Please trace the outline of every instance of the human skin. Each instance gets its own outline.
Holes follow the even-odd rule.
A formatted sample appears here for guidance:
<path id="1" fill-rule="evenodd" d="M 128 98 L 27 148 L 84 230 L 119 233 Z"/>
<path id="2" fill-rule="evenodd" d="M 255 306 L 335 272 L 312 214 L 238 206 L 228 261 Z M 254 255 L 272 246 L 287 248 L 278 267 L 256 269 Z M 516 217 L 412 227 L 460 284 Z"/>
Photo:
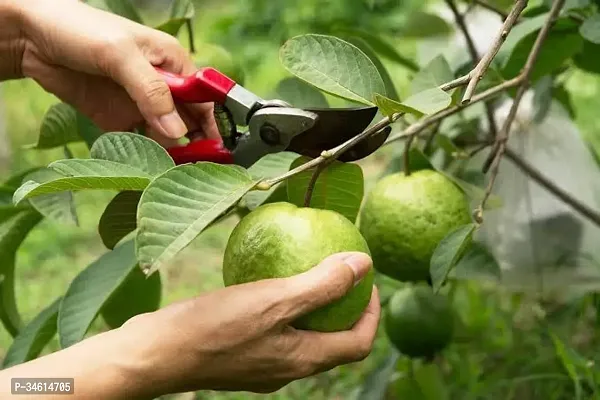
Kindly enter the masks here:
<path id="1" fill-rule="evenodd" d="M 372 268 L 371 259 L 365 253 L 339 253 L 329 257 L 307 272 L 289 278 L 265 280 L 226 288 L 167 306 L 157 311 L 136 316 L 119 328 L 90 337 L 73 346 L 22 364 L 0 371 L 0 397 L 9 397 L 11 377 L 29 377 L 74 378 L 75 393 L 69 399 L 152 399 L 163 394 L 199 390 L 214 390 L 272 392 L 295 380 L 363 359 L 370 353 L 380 317 L 379 299 L 375 286 L 369 304 L 360 320 L 350 330 L 331 333 L 296 330 L 289 325 L 296 318 L 342 297 Z M 199 105 L 175 108 L 168 89 L 152 66 L 157 66 L 175 73 L 190 73 L 195 69 L 185 50 L 172 37 L 114 15 L 94 9 L 76 0 L 0 0 L 0 80 L 32 78 L 48 91 L 76 107 L 105 130 L 124 130 L 147 123 L 152 135 L 162 143 L 169 143 L 193 129 L 200 129 L 207 137 L 217 137 L 211 105 Z M 66 397 L 34 394 L 31 399 L 62 399 Z M 31 396 L 18 395 L 24 400 Z"/>

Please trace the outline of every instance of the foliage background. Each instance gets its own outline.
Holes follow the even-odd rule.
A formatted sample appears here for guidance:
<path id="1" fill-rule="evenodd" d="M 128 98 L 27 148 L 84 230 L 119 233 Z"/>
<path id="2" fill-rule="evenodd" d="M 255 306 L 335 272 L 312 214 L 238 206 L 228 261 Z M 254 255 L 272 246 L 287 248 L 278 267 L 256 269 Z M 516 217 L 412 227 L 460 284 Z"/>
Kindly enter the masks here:
<path id="1" fill-rule="evenodd" d="M 600 358 L 598 351 L 597 317 L 590 296 L 574 296 L 563 299 L 564 291 L 559 284 L 543 301 L 486 282 L 470 282 L 459 285 L 453 299 L 466 325 L 455 342 L 435 365 L 435 371 L 415 366 L 418 379 L 432 382 L 439 373 L 447 398 L 530 398 L 559 399 L 573 398 L 576 384 L 570 364 L 576 375 L 597 374 Z M 363 2 L 342 0 L 306 0 L 301 2 L 258 0 L 196 1 L 195 40 L 200 55 L 214 43 L 228 49 L 243 67 L 245 86 L 262 96 L 271 97 L 280 79 L 287 75 L 276 54 L 283 41 L 296 34 L 314 32 L 330 33 L 336 27 L 352 26 L 371 31 L 384 31 L 402 55 L 421 64 L 432 58 L 439 49 L 452 49 L 449 60 L 460 60 L 466 53 L 459 33 L 452 31 L 451 16 L 441 1 L 370 0 L 379 12 L 365 13 Z M 41 307 L 61 295 L 75 275 L 105 251 L 97 232 L 97 222 L 112 193 L 84 192 L 76 196 L 80 227 L 59 225 L 46 220 L 28 237 L 18 253 L 17 280 L 18 306 L 26 321 L 35 316 Z M 0 83 L 0 166 L 3 179 L 13 173 L 34 166 L 40 166 L 62 157 L 62 150 L 35 151 L 22 148 L 36 141 L 42 116 L 56 99 L 28 80 Z M 222 287 L 220 268 L 223 249 L 236 220 L 232 218 L 204 232 L 164 273 L 163 304 Z M 261 397 L 277 399 L 347 399 L 356 394 L 356 388 L 366 380 L 369 373 L 387 357 L 391 350 L 382 333 L 371 356 L 361 364 L 343 367 L 322 375 L 294 383 L 276 394 Z M 600 77 L 574 68 L 565 80 L 575 111 L 573 126 L 556 124 L 559 136 L 566 129 L 577 136 L 570 139 L 582 144 L 591 157 L 600 157 Z M 561 182 L 573 181 L 588 186 L 597 172 L 594 165 L 586 169 L 567 169 L 581 154 L 568 154 L 570 146 L 546 167 L 555 174 L 565 170 L 571 172 Z M 470 14 L 471 29 L 482 53 L 500 23 L 493 14 L 478 11 Z M 369 187 L 385 168 L 391 149 L 386 150 L 361 162 Z M 401 65 L 384 60 L 401 96 L 408 91 L 410 71 Z M 159 21 L 165 10 L 164 1 L 137 0 L 149 19 Z M 409 374 L 408 361 L 399 359 L 391 398 L 401 398 L 402 383 Z M 238 399 L 255 397 L 248 394 L 201 393 L 177 396 L 194 398 Z M 548 334 L 548 325 L 567 344 L 566 356 Z M 0 352 L 6 351 L 12 340 L 6 331 L 0 329 Z M 84 144 L 69 146 L 76 156 L 86 152 Z M 544 141 L 543 137 L 530 148 L 539 153 Z M 99 319 L 93 328 L 94 333 L 106 328 Z M 592 230 L 591 242 L 600 240 L 598 232 Z M 55 340 L 46 351 L 59 349 Z M 547 242 L 538 246 L 542 252 L 548 250 Z M 533 197 L 544 198 L 543 192 L 533 192 Z M 461 46 L 462 52 L 457 52 L 450 42 Z M 185 34 L 180 34 L 181 42 L 188 43 Z M 539 136 L 549 132 L 540 128 Z M 592 389 L 583 390 L 591 397 Z M 506 187 L 510 192 L 510 178 Z M 504 221 L 501 213 L 497 221 Z"/>

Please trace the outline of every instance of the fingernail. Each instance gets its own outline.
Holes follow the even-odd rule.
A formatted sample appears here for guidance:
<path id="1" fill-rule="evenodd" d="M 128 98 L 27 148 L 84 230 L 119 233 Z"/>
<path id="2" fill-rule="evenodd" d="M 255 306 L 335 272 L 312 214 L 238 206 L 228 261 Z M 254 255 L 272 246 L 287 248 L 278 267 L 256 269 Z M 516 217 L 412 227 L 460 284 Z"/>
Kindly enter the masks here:
<path id="1" fill-rule="evenodd" d="M 160 117 L 159 117 L 158 121 L 166 136 L 177 139 L 182 137 L 186 134 L 187 130 L 186 126 L 176 110 L 173 111 Z"/>
<path id="2" fill-rule="evenodd" d="M 372 265 L 372 261 L 370 257 L 366 254 L 362 253 L 355 253 L 344 259 L 344 263 L 352 269 L 354 273 L 354 286 L 356 286 L 364 277 L 368 272 Z"/>

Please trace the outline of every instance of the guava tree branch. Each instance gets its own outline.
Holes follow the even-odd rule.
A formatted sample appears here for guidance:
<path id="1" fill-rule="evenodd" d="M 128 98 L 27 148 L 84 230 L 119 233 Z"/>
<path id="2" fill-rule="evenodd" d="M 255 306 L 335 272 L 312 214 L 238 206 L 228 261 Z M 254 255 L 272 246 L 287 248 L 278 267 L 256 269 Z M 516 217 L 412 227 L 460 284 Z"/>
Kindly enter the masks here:
<path id="1" fill-rule="evenodd" d="M 499 171 L 499 166 L 502 158 L 506 150 L 506 145 L 509 137 L 512 124 L 515 118 L 523 96 L 529 87 L 531 74 L 537 60 L 542 47 L 566 0 L 555 0 L 552 5 L 550 12 L 538 35 L 521 73 L 519 76 L 520 80 L 517 92 L 510 110 L 501 130 L 497 136 L 494 148 L 491 154 L 492 158 L 490 180 L 483 198 L 480 205 L 476 210 L 475 215 L 481 220 L 484 207 L 490 196 Z"/>
<path id="2" fill-rule="evenodd" d="M 507 147 L 505 151 L 505 156 L 516 166 L 523 172 L 551 193 L 595 224 L 600 227 L 600 213 L 599 213 L 585 204 L 579 201 L 542 174 L 541 172 L 531 165 L 517 154 Z"/>
<path id="3" fill-rule="evenodd" d="M 464 103 L 468 103 L 474 94 L 478 83 L 483 77 L 511 30 L 521 13 L 527 5 L 528 0 L 517 0 L 514 6 L 505 21 L 502 27 L 494 39 L 490 48 L 477 64 L 473 70 L 468 84 L 465 90 L 462 101 Z"/>
<path id="4" fill-rule="evenodd" d="M 454 15 L 456 22 L 462 32 L 466 42 L 468 51 L 472 60 L 474 66 L 478 64 L 479 58 L 472 36 L 469 31 L 463 16 L 459 11 L 454 0 L 444 0 Z M 496 123 L 491 105 L 486 103 L 485 105 L 486 115 L 488 121 L 490 132 L 495 136 L 498 129 Z"/>

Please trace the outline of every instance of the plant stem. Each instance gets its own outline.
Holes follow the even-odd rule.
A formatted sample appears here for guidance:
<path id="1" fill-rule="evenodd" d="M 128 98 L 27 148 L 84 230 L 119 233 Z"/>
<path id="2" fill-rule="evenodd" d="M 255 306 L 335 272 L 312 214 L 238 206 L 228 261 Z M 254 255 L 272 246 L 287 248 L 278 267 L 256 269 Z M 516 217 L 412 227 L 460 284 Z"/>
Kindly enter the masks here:
<path id="1" fill-rule="evenodd" d="M 317 165 L 312 175 L 306 190 L 304 202 L 304 207 L 310 207 L 312 196 L 318 179 L 322 171 L 328 166 L 330 162 L 324 162 L 324 163 Z"/>
<path id="2" fill-rule="evenodd" d="M 514 165 L 551 193 L 595 224 L 600 227 L 600 213 L 573 197 L 565 190 L 561 188 L 545 176 L 538 170 L 507 147 L 504 154 Z"/>
<path id="3" fill-rule="evenodd" d="M 467 44 L 467 48 L 471 57 L 474 66 L 478 64 L 479 58 L 473 39 L 468 29 L 465 21 L 463 15 L 460 14 L 454 0 L 444 0 L 454 15 L 457 24 L 462 32 Z M 490 133 L 495 136 L 498 130 L 496 122 L 494 117 L 494 113 L 491 105 L 486 103 L 485 105 L 486 115 L 488 121 Z"/>
<path id="4" fill-rule="evenodd" d="M 483 77 L 511 30 L 521 13 L 527 5 L 528 0 L 517 0 L 509 15 L 507 17 L 502 27 L 496 36 L 490 48 L 472 71 L 472 75 L 465 91 L 462 101 L 464 103 L 468 103 L 471 99 L 479 82 Z"/>
<path id="5" fill-rule="evenodd" d="M 194 36 L 192 23 L 190 19 L 187 19 L 185 22 L 186 27 L 189 41 L 189 47 L 190 53 L 194 54 L 196 50 L 195 47 L 195 40 Z"/>
<path id="6" fill-rule="evenodd" d="M 406 142 L 404 152 L 403 159 L 404 157 L 404 170 L 405 176 L 410 176 L 411 172 L 410 167 L 410 151 L 411 147 L 416 135 L 413 135 L 409 136 Z"/>
<path id="7" fill-rule="evenodd" d="M 494 146 L 494 150 L 491 154 L 491 177 L 484 196 L 480 205 L 476 210 L 476 214 L 481 215 L 486 203 L 490 196 L 499 171 L 500 162 L 506 150 L 506 146 L 509 136 L 511 127 L 517 113 L 522 98 L 529 86 L 531 73 L 536 62 L 543 44 L 547 37 L 551 28 L 559 14 L 566 0 L 555 0 L 552 5 L 549 15 L 538 35 L 519 78 L 520 78 L 519 86 L 509 113 L 497 138 Z"/>

